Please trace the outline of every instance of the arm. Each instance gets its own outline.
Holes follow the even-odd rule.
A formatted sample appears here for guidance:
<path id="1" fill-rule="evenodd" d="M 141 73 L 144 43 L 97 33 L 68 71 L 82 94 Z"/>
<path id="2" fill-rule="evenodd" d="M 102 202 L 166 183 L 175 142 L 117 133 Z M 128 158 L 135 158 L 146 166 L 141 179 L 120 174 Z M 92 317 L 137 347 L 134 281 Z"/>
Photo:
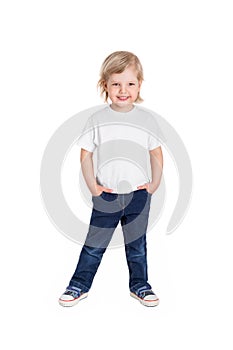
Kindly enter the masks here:
<path id="1" fill-rule="evenodd" d="M 161 147 L 158 147 L 154 149 L 150 151 L 149 150 L 150 156 L 150 160 L 152 177 L 152 181 L 141 186 L 138 186 L 138 189 L 145 189 L 151 194 L 155 192 L 159 186 L 161 180 L 163 167 L 163 156 Z"/>
<path id="2" fill-rule="evenodd" d="M 96 179 L 94 174 L 93 159 L 93 153 L 88 151 L 84 149 L 81 149 L 80 157 L 81 165 L 82 172 L 86 183 L 92 195 L 97 196 L 101 195 L 103 191 L 107 192 L 111 192 L 112 190 L 105 187 L 97 184 Z"/>

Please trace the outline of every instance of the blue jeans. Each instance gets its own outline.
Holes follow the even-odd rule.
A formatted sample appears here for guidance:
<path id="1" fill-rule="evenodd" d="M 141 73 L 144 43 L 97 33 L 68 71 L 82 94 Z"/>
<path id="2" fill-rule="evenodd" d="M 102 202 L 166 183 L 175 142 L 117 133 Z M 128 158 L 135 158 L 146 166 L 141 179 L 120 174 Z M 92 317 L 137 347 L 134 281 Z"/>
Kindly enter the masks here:
<path id="1" fill-rule="evenodd" d="M 93 207 L 89 229 L 84 246 L 81 251 L 78 263 L 74 273 L 67 288 L 76 289 L 80 289 L 84 292 L 88 292 L 92 284 L 93 280 L 105 251 L 119 222 L 121 223 L 124 239 L 126 256 L 129 272 L 129 287 L 131 292 L 138 293 L 143 290 L 152 289 L 148 282 L 147 265 L 146 232 L 148 223 L 148 219 L 150 207 L 151 195 L 145 190 L 138 190 L 127 194 L 116 194 L 103 192 L 100 196 L 92 197 L 93 203 Z"/>

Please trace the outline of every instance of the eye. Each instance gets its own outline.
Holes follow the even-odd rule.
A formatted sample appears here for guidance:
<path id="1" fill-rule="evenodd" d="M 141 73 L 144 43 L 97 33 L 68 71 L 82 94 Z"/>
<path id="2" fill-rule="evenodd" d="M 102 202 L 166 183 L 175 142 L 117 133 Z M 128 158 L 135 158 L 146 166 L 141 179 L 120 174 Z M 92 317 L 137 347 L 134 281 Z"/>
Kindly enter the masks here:
<path id="1" fill-rule="evenodd" d="M 112 86 L 118 86 L 120 84 L 116 83 L 113 83 Z"/>
<path id="2" fill-rule="evenodd" d="M 136 84 L 134 83 L 129 83 L 129 86 L 134 86 Z"/>

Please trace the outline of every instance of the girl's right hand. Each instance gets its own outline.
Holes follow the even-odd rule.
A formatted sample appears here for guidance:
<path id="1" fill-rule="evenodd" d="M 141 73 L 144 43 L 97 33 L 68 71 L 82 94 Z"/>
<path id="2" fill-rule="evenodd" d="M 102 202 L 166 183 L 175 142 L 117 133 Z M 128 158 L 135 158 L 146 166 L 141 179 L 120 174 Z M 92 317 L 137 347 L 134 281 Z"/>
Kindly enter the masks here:
<path id="1" fill-rule="evenodd" d="M 95 192 L 91 194 L 94 196 L 99 196 L 104 192 L 106 192 L 111 193 L 113 190 L 100 185 L 96 184 Z"/>

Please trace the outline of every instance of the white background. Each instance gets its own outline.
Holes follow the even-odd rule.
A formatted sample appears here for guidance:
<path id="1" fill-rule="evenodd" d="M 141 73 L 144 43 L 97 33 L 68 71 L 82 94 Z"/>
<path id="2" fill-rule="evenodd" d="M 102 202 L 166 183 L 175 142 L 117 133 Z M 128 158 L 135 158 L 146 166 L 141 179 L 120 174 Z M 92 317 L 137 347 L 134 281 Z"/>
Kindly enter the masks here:
<path id="1" fill-rule="evenodd" d="M 26 1 L 2 1 L 0 11 L 1 57 L 1 228 L 1 340 L 3 349 L 57 349 L 74 348 L 97 349 L 142 348 L 169 349 L 204 349 L 213 347 L 232 350 L 233 343 L 229 333 L 232 326 L 232 165 L 232 131 L 230 124 L 233 115 L 232 92 L 233 68 L 232 35 L 233 31 L 231 1 L 181 1 L 103 1 Z M 99 68 L 106 55 L 116 50 L 135 51 L 144 66 L 145 78 L 142 93 L 145 101 L 142 105 L 159 113 L 176 129 L 188 150 L 192 163 L 194 179 L 192 202 L 184 221 L 171 236 L 165 235 L 166 227 L 174 206 L 178 189 L 178 182 L 175 166 L 166 151 L 164 173 L 167 190 L 167 200 L 163 214 L 155 230 L 148 235 L 148 256 L 150 280 L 161 301 L 157 308 L 145 308 L 128 295 L 128 275 L 123 249 L 107 250 L 88 298 L 74 308 L 64 309 L 57 302 L 75 268 L 81 247 L 66 238 L 53 226 L 44 209 L 40 193 L 40 165 L 44 150 L 51 136 L 62 123 L 79 111 L 102 103 L 96 90 Z M 79 153 L 73 165 L 73 172 L 79 168 Z"/>

